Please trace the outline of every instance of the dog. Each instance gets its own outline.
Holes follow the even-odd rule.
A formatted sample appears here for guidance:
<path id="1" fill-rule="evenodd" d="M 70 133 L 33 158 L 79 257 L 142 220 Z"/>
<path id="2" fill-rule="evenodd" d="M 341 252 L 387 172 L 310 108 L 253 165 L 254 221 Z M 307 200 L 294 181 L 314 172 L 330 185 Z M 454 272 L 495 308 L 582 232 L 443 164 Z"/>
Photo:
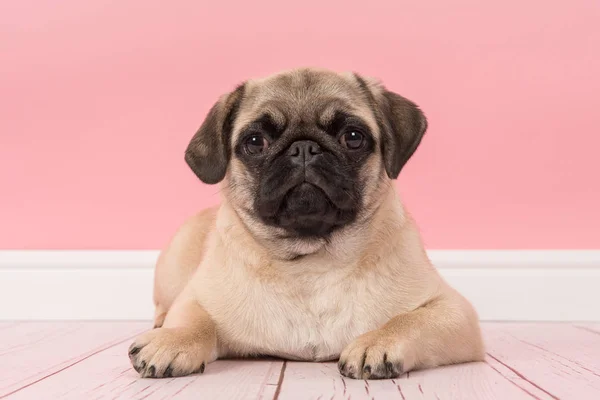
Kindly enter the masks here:
<path id="1" fill-rule="evenodd" d="M 415 103 L 385 88 L 379 81 L 358 75 L 305 67 L 245 82 L 215 103 L 185 150 L 185 160 L 197 177 L 206 184 L 221 184 L 223 200 L 219 207 L 203 210 L 183 224 L 160 255 L 156 265 L 154 290 L 155 328 L 137 337 L 128 352 L 132 365 L 142 377 L 158 378 L 203 373 L 207 364 L 219 358 L 271 356 L 290 360 L 337 361 L 341 375 L 357 379 L 392 379 L 408 371 L 450 364 L 484 360 L 484 350 L 477 313 L 469 302 L 442 279 L 426 255 L 416 224 L 403 206 L 392 183 L 418 147 L 427 128 L 427 119 Z"/>

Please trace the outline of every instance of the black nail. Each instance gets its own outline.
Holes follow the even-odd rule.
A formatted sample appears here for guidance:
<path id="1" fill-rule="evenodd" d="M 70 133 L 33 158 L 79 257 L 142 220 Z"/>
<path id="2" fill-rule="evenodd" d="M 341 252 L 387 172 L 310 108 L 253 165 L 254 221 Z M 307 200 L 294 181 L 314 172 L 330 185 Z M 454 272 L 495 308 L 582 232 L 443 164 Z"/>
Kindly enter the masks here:
<path id="1" fill-rule="evenodd" d="M 149 367 L 148 372 L 148 376 L 152 378 L 154 378 L 155 377 L 156 369 L 154 365 L 153 365 Z"/>
<path id="2" fill-rule="evenodd" d="M 394 372 L 394 367 L 392 363 L 386 360 L 385 365 L 387 373 L 391 373 L 390 374 Z"/>
<path id="3" fill-rule="evenodd" d="M 369 365 L 365 365 L 363 369 L 363 372 L 366 374 L 370 374 L 371 372 L 371 366 Z"/>
<path id="4" fill-rule="evenodd" d="M 164 377 L 172 377 L 173 375 L 172 376 L 173 369 L 171 365 L 169 365 L 166 369 L 164 373 Z"/>
<path id="5" fill-rule="evenodd" d="M 200 373 L 204 373 L 205 369 L 205 363 L 203 362 L 200 367 Z"/>
<path id="6" fill-rule="evenodd" d="M 130 355 L 132 356 L 138 353 L 141 349 L 141 347 L 130 347 L 129 354 Z"/>

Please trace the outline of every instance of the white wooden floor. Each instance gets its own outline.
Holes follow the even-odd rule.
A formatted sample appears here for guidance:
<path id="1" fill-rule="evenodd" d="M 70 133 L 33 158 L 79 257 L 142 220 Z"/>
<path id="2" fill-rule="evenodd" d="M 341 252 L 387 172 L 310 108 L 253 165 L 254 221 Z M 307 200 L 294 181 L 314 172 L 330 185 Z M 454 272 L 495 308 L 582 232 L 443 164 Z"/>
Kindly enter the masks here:
<path id="1" fill-rule="evenodd" d="M 21 399 L 181 399 L 417 399 L 498 399 L 507 400 L 530 399 L 600 399 L 600 324 L 488 323 L 484 325 L 488 356 L 486 362 L 459 365 L 409 373 L 395 380 L 373 381 L 358 381 L 340 377 L 334 363 L 317 364 L 268 360 L 220 361 L 209 365 L 203 375 L 157 380 L 139 378 L 129 365 L 127 350 L 132 338 L 149 327 L 148 322 L 0 322 L 0 398 Z"/>

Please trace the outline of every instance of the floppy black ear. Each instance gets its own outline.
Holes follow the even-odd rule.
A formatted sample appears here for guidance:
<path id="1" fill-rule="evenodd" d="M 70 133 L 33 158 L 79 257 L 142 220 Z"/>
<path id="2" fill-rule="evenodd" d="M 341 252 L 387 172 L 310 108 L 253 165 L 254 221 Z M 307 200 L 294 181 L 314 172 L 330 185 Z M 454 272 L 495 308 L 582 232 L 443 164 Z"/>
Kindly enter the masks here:
<path id="1" fill-rule="evenodd" d="M 215 184 L 221 181 L 225 176 L 230 157 L 230 136 L 244 91 L 244 85 L 240 85 L 236 90 L 222 97 L 210 110 L 204 121 L 191 140 L 185 152 L 185 160 L 188 165 L 201 181 L 207 184 Z"/>
<path id="2" fill-rule="evenodd" d="M 391 179 L 396 179 L 403 167 L 413 154 L 419 145 L 423 136 L 427 129 L 427 120 L 424 114 L 415 103 L 397 94 L 384 89 L 377 102 L 380 110 L 380 128 L 382 132 L 381 150 L 383 155 L 386 172 Z"/>

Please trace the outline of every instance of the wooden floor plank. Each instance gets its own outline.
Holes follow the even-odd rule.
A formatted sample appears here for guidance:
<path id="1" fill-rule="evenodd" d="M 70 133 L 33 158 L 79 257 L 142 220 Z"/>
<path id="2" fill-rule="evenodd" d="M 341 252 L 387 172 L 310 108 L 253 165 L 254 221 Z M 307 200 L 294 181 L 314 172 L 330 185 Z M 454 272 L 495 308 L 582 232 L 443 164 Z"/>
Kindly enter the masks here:
<path id="1" fill-rule="evenodd" d="M 520 324 L 485 324 L 484 331 L 489 355 L 513 371 L 517 375 L 555 398 L 568 399 L 577 399 L 600 398 L 600 336 L 568 324 L 518 323 Z"/>
<path id="2" fill-rule="evenodd" d="M 515 400 L 536 398 L 510 382 L 486 363 L 474 363 L 450 366 L 427 370 L 412 372 L 394 380 L 377 380 L 369 381 L 348 379 L 340 376 L 335 363 L 324 363 L 320 364 L 295 362 L 288 362 L 279 395 L 279 400 L 300 399 L 397 399 L 405 400 L 420 399 L 442 400 L 451 399 L 463 400 L 468 399 L 513 399 Z"/>
<path id="3" fill-rule="evenodd" d="M 45 377 L 53 374 L 95 353 L 115 344 L 133 337 L 149 327 L 149 322 L 22 322 L 14 325 L 0 331 L 0 398 L 14 391 L 31 384 Z"/>
<path id="4" fill-rule="evenodd" d="M 19 324 L 19 322 L 13 321 L 0 321 L 0 330 L 2 330 L 14 327 L 15 325 Z"/>
<path id="5" fill-rule="evenodd" d="M 0 332 L 0 356 L 6 353 L 15 352 L 24 347 L 28 347 L 33 343 L 44 341 L 58 334 L 64 334 L 64 332 L 75 329 L 81 326 L 81 323 L 74 323 L 70 324 L 62 323 L 28 322 L 24 322 L 20 324 L 7 324 Z"/>
<path id="6" fill-rule="evenodd" d="M 11 392 L 10 399 L 66 398 L 181 399 L 203 398 L 218 399 L 381 399 L 544 399 L 600 399 L 600 324 L 516 324 L 496 323 L 483 325 L 489 356 L 486 363 L 472 363 L 413 372 L 395 380 L 373 381 L 359 381 L 341 377 L 334 363 L 306 363 L 265 360 L 225 360 L 210 364 L 203 375 L 159 380 L 141 379 L 130 367 L 126 352 L 132 337 L 149 327 L 148 323 L 95 322 L 1 322 L 0 327 L 0 398 Z"/>
<path id="7" fill-rule="evenodd" d="M 144 399 L 148 400 L 173 398 L 182 399 L 273 399 L 279 379 L 279 374 L 283 365 L 283 361 L 249 360 L 240 361 L 222 360 L 208 365 L 204 374 L 185 377 L 162 379 L 141 379 L 131 367 L 127 355 L 128 342 L 111 347 L 74 365 L 58 374 L 49 377 L 12 395 L 10 400 L 46 398 L 77 399 Z"/>

